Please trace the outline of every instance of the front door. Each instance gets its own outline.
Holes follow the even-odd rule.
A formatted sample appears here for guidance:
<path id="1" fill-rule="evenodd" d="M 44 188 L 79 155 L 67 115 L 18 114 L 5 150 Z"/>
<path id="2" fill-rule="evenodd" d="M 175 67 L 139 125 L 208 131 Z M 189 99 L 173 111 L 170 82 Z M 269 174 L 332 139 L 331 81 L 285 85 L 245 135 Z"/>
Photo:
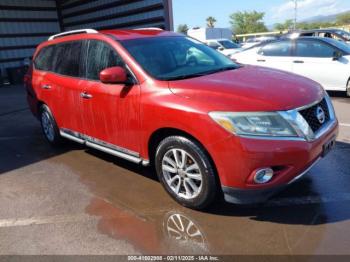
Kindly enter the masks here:
<path id="1" fill-rule="evenodd" d="M 99 40 L 89 40 L 87 48 L 86 80 L 82 80 L 81 84 L 82 88 L 81 92 L 84 121 L 84 134 L 98 143 L 108 143 L 105 145 L 113 145 L 122 150 L 126 149 L 132 152 L 139 152 L 139 138 L 138 133 L 140 125 L 139 117 L 140 111 L 140 86 L 137 84 L 133 85 L 117 84 L 104 84 L 99 79 L 99 73 L 103 70 L 110 67 L 119 66 L 125 67 L 124 63 L 115 49 L 107 43 Z"/>
<path id="2" fill-rule="evenodd" d="M 333 59 L 335 53 L 337 49 L 321 41 L 310 39 L 300 39 L 302 40 L 297 40 L 294 60 L 293 61 L 293 72 L 309 78 L 321 84 L 326 90 L 345 90 L 349 75 L 348 65 L 349 61 L 345 56 L 338 59 Z"/>

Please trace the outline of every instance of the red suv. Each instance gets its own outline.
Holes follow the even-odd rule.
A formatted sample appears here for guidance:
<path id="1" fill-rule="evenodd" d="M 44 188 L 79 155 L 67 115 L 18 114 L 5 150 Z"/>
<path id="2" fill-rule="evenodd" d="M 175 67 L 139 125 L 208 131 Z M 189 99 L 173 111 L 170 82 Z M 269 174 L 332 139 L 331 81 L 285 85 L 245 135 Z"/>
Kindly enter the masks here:
<path id="1" fill-rule="evenodd" d="M 329 97 L 320 85 L 308 79 L 280 71 L 259 67 L 238 65 L 218 52 L 195 40 L 181 35 L 156 29 L 96 31 L 90 29 L 69 32 L 53 36 L 39 46 L 34 56 L 32 68 L 26 78 L 28 101 L 34 114 L 40 120 L 45 137 L 53 145 L 58 145 L 63 137 L 138 164 L 155 166 L 159 179 L 168 193 L 182 205 L 197 209 L 205 208 L 218 196 L 223 194 L 227 202 L 245 204 L 261 202 L 305 174 L 315 163 L 332 149 L 338 130 L 338 123 Z"/>

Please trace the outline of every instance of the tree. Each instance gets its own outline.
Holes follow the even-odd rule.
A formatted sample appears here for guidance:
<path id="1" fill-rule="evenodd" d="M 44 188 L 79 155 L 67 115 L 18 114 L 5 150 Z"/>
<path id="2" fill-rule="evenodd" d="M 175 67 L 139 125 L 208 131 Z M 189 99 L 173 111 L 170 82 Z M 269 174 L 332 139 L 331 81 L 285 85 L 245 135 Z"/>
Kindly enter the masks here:
<path id="1" fill-rule="evenodd" d="M 337 16 L 336 23 L 339 25 L 346 25 L 350 24 L 350 12 L 346 12 L 348 13 L 341 14 Z"/>
<path id="2" fill-rule="evenodd" d="M 179 26 L 178 24 L 177 31 L 179 33 L 181 33 L 187 35 L 187 33 L 189 29 L 188 25 L 186 24 L 180 24 Z"/>
<path id="3" fill-rule="evenodd" d="M 214 28 L 215 26 L 215 24 L 217 21 L 214 17 L 210 16 L 206 19 L 207 25 L 207 27 L 210 28 Z"/>
<path id="4" fill-rule="evenodd" d="M 276 31 L 283 31 L 287 30 L 292 29 L 294 24 L 293 20 L 289 19 L 287 20 L 283 23 L 279 23 L 275 24 L 274 28 L 275 28 Z"/>
<path id="5" fill-rule="evenodd" d="M 268 30 L 263 21 L 263 20 L 265 13 L 256 11 L 250 12 L 245 11 L 243 12 L 237 12 L 230 15 L 230 16 L 232 28 L 235 34 L 242 34 L 251 33 L 264 32 L 268 31 Z"/>

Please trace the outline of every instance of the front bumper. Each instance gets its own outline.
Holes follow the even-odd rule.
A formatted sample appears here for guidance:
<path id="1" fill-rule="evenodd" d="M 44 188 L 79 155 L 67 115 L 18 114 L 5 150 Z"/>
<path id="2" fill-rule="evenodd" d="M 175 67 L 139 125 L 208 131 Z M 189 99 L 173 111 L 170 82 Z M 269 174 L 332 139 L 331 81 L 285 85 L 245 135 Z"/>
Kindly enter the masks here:
<path id="1" fill-rule="evenodd" d="M 323 157 L 324 145 L 333 140 L 338 135 L 338 122 L 335 120 L 323 134 L 317 139 L 313 141 L 272 140 L 268 140 L 237 137 L 234 136 L 214 144 L 211 150 L 216 152 L 212 154 L 220 177 L 221 185 L 226 201 L 237 204 L 250 204 L 263 202 L 273 195 L 282 190 L 287 186 L 299 179 L 304 175 Z M 274 178 L 269 182 L 265 184 L 255 184 L 251 179 L 254 171 L 267 167 L 277 168 Z M 282 170 L 278 170 L 281 166 Z"/>
<path id="2" fill-rule="evenodd" d="M 295 177 L 287 184 L 276 186 L 272 188 L 258 189 L 242 189 L 222 186 L 222 190 L 224 194 L 224 198 L 227 202 L 235 204 L 247 205 L 261 203 L 267 201 L 271 197 L 281 191 L 285 189 L 288 185 L 292 184 L 300 179 L 308 173 L 322 158 L 320 157 L 306 169 L 302 173 Z"/>

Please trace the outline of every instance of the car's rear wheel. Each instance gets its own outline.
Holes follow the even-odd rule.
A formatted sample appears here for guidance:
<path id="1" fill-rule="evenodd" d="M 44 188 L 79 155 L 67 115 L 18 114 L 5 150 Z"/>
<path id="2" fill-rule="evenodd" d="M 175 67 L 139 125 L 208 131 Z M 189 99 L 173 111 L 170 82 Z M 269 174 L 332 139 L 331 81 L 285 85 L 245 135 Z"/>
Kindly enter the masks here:
<path id="1" fill-rule="evenodd" d="M 350 97 L 350 78 L 347 84 L 346 93 L 347 97 Z"/>
<path id="2" fill-rule="evenodd" d="M 46 139 L 50 144 L 55 145 L 59 145 L 62 141 L 62 137 L 61 137 L 55 120 L 50 110 L 46 105 L 42 105 L 40 109 L 40 120 L 43 133 Z"/>
<path id="3" fill-rule="evenodd" d="M 184 137 L 176 136 L 165 138 L 159 145 L 156 152 L 155 163 L 158 176 L 166 191 L 179 203 L 187 207 L 195 209 L 203 209 L 209 206 L 215 198 L 217 191 L 217 183 L 214 169 L 204 149 L 196 142 Z"/>

